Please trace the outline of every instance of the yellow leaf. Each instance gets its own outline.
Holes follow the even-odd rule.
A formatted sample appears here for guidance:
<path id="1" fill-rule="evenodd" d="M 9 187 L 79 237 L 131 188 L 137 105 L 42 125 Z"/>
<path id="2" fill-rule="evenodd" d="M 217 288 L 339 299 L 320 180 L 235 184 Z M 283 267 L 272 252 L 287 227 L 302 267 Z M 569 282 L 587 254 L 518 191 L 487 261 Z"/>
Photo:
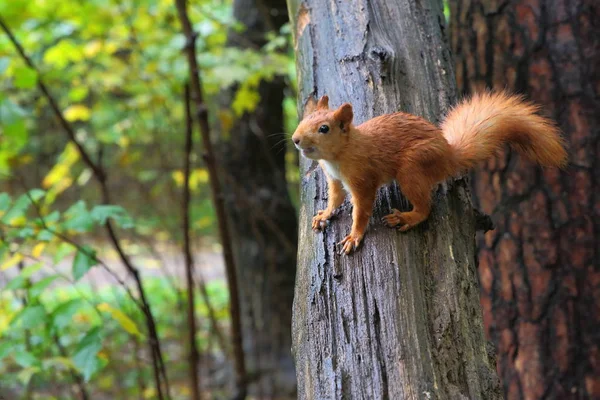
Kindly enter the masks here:
<path id="1" fill-rule="evenodd" d="M 128 147 L 130 143 L 130 139 L 126 136 L 123 135 L 119 137 L 118 142 L 119 146 L 124 148 Z"/>
<path id="2" fill-rule="evenodd" d="M 46 246 L 46 243 L 42 242 L 41 242 L 34 246 L 34 247 L 32 251 L 32 256 L 36 258 L 39 258 L 41 255 Z"/>
<path id="3" fill-rule="evenodd" d="M 46 189 L 56 185 L 62 187 L 60 191 L 64 190 L 70 186 L 72 182 L 70 175 L 70 171 L 73 164 L 79 159 L 80 155 L 74 144 L 70 143 L 65 146 L 65 147 L 58 161 L 43 179 L 42 183 L 42 187 Z"/>
<path id="4" fill-rule="evenodd" d="M 42 186 L 46 189 L 52 186 L 58 182 L 69 173 L 69 168 L 65 165 L 60 164 L 56 164 L 44 178 L 42 182 Z"/>
<path id="5" fill-rule="evenodd" d="M 196 189 L 198 187 L 199 183 L 207 183 L 209 180 L 209 174 L 207 170 L 205 169 L 196 169 L 191 173 L 190 178 L 190 186 L 192 189 Z"/>
<path id="6" fill-rule="evenodd" d="M 77 105 L 73 105 L 68 107 L 64 112 L 65 119 L 69 121 L 74 121 L 78 120 L 85 121 L 89 120 L 91 113 L 90 109 L 84 105 L 79 104 Z"/>
<path id="7" fill-rule="evenodd" d="M 184 180 L 184 174 L 182 171 L 178 170 L 172 173 L 172 177 L 174 180 L 177 186 L 183 186 Z"/>
<path id="8" fill-rule="evenodd" d="M 86 57 L 91 58 L 98 54 L 101 50 L 102 46 L 101 42 L 97 40 L 94 40 L 90 42 L 84 47 L 84 53 Z"/>
<path id="9" fill-rule="evenodd" d="M 6 270 L 14 266 L 23 260 L 23 255 L 19 253 L 15 253 L 7 260 L 0 266 L 0 270 Z"/>
<path id="10" fill-rule="evenodd" d="M 18 216 L 14 218 L 12 218 L 9 222 L 9 224 L 16 227 L 22 227 L 26 225 L 27 220 L 25 216 Z"/>
<path id="11" fill-rule="evenodd" d="M 221 123 L 221 131 L 228 132 L 229 132 L 232 127 L 233 127 L 234 119 L 231 111 L 229 110 L 220 110 L 218 114 L 218 117 Z"/>
<path id="12" fill-rule="evenodd" d="M 120 323 L 124 330 L 131 334 L 136 336 L 141 337 L 142 335 L 138 328 L 133 320 L 132 320 L 126 315 L 121 311 L 117 309 L 112 309 L 111 313 L 113 317 L 116 321 Z"/>
<path id="13" fill-rule="evenodd" d="M 198 220 L 195 225 L 198 227 L 196 228 L 202 229 L 208 227 L 212 224 L 212 218 L 208 216 L 205 216 Z"/>
<path id="14" fill-rule="evenodd" d="M 107 303 L 101 303 L 96 307 L 101 311 L 110 313 L 113 319 L 119 323 L 125 331 L 133 335 L 140 337 L 142 337 L 142 335 L 134 321 L 128 317 L 128 316 L 118 309 L 114 308 Z"/>
<path id="15" fill-rule="evenodd" d="M 236 116 L 240 116 L 247 112 L 253 111 L 260 100 L 260 96 L 257 90 L 252 89 L 249 85 L 243 85 L 237 92 L 235 96 L 234 100 L 232 104 L 232 108 Z"/>
<path id="16" fill-rule="evenodd" d="M 91 318 L 87 315 L 83 313 L 78 313 L 73 316 L 73 321 L 82 323 L 86 323 L 90 322 Z"/>
<path id="17" fill-rule="evenodd" d="M 152 399 L 156 397 L 156 392 L 154 388 L 150 386 L 146 388 L 143 393 L 143 397 L 146 399 Z"/>
<path id="18" fill-rule="evenodd" d="M 107 41 L 105 44 L 105 51 L 109 54 L 111 54 L 115 52 L 118 48 L 118 46 L 116 42 L 112 41 Z"/>

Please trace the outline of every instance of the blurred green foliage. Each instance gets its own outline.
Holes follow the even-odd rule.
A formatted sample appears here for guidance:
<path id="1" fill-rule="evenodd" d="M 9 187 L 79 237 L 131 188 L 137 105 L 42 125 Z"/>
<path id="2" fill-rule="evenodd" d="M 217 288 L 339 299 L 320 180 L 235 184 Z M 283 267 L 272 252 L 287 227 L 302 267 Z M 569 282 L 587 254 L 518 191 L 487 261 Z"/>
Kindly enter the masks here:
<path id="1" fill-rule="evenodd" d="M 37 69 L 28 68 L 4 33 L 0 33 L 0 278 L 10 276 L 10 280 L 0 280 L 0 396 L 7 390 L 40 399 L 73 398 L 72 386 L 80 376 L 95 398 L 153 398 L 152 371 L 144 342 L 147 338 L 141 312 L 122 286 L 93 287 L 79 280 L 99 264 L 105 246 L 95 239 L 103 235 L 105 222 L 110 218 L 118 228 L 127 251 L 156 242 L 180 243 L 181 237 L 180 195 L 183 184 L 182 152 L 185 132 L 183 88 L 189 74 L 182 49 L 185 43 L 172 0 L 90 0 L 82 1 L 36 0 L 24 1 L 0 0 L 0 15 L 31 58 Z M 259 100 L 258 84 L 277 75 L 286 77 L 290 90 L 284 103 L 287 131 L 293 130 L 296 121 L 294 64 L 291 50 L 289 26 L 269 34 L 264 48 L 242 49 L 227 46 L 228 33 L 244 35 L 245 28 L 232 19 L 230 0 L 191 0 L 189 13 L 198 34 L 197 49 L 211 121 L 217 134 L 234 139 L 236 134 L 227 130 L 241 114 L 252 111 Z M 186 398 L 183 310 L 182 291 L 164 280 L 144 278 L 161 338 L 172 351 L 165 352 L 167 367 L 175 382 L 173 392 L 176 398 Z M 208 184 L 208 174 L 201 161 L 202 149 L 197 139 L 190 184 L 193 194 L 191 217 L 193 236 L 209 243 L 215 226 Z M 113 204 L 102 204 L 91 170 L 84 164 L 75 145 L 70 142 L 38 87 L 39 79 L 46 84 L 87 152 L 106 170 Z M 227 319 L 227 291 L 221 283 L 209 283 L 208 289 L 219 323 Z M 208 324 L 206 304 L 197 303 L 200 327 L 197 340 L 203 353 L 216 347 Z M 217 96 L 233 84 L 237 89 L 231 108 L 223 108 Z M 294 156 L 290 152 L 287 175 L 292 185 L 298 182 Z M 56 265 L 70 262 L 70 273 L 60 272 Z"/>

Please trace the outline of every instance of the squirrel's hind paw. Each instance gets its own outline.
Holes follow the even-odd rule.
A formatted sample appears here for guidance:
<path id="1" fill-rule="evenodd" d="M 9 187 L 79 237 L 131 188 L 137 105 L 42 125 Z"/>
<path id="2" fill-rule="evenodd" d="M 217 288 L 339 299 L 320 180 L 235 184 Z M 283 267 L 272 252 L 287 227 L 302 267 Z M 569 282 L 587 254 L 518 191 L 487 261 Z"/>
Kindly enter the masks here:
<path id="1" fill-rule="evenodd" d="M 397 226 L 398 225 L 405 225 L 406 223 L 400 211 L 394 208 L 391 214 L 387 215 L 382 218 L 382 222 L 383 222 L 392 228 Z"/>

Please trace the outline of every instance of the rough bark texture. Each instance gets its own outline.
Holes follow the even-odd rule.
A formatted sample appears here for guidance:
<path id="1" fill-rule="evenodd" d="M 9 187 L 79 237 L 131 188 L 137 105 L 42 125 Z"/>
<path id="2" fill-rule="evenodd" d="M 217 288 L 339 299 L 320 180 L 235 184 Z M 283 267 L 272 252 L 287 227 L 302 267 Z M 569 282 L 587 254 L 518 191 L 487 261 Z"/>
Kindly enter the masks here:
<path id="1" fill-rule="evenodd" d="M 251 392 L 263 399 L 296 395 L 294 367 L 291 355 L 291 312 L 296 265 L 297 227 L 296 212 L 288 195 L 285 174 L 285 154 L 280 143 L 284 137 L 283 102 L 286 85 L 282 77 L 278 77 L 268 82 L 262 81 L 259 86 L 260 101 L 253 112 L 245 114 L 235 122 L 229 131 L 229 139 L 222 142 L 222 157 L 228 205 L 229 218 L 234 229 L 233 240 L 239 283 L 244 333 L 244 346 L 247 356 L 247 363 L 252 382 Z M 265 44 L 265 33 L 277 30 L 288 20 L 285 0 L 234 0 L 234 16 L 247 27 L 243 33 L 230 33 L 229 44 L 243 48 L 258 48 Z M 229 108 L 236 88 L 223 95 L 224 108 Z"/>
<path id="2" fill-rule="evenodd" d="M 571 166 L 563 172 L 552 169 L 542 171 L 507 151 L 480 170 L 473 179 L 474 191 L 484 212 L 491 214 L 498 228 L 481 239 L 479 272 L 482 286 L 481 296 L 486 330 L 498 349 L 498 369 L 507 399 L 600 399 L 600 34 L 600 7 L 595 0 L 553 0 L 521 1 L 461 0 L 451 3 L 452 46 L 456 56 L 459 87 L 466 93 L 488 87 L 509 88 L 522 93 L 544 106 L 544 112 L 558 121 L 570 144 Z"/>
<path id="3" fill-rule="evenodd" d="M 300 235 L 292 332 L 300 399 L 485 399 L 499 398 L 498 382 L 486 350 L 478 296 L 475 255 L 475 218 L 466 182 L 460 179 L 436 191 L 433 214 L 423 225 L 405 234 L 386 228 L 379 220 L 393 208 L 407 209 L 396 185 L 380 189 L 374 213 L 362 246 L 355 255 L 339 256 L 335 246 L 352 226 L 348 201 L 324 233 L 315 234 L 310 230 L 312 216 L 326 205 L 326 182 L 320 168 L 310 173 L 308 161 L 302 160 L 301 167 L 303 177 L 301 185 Z M 455 96 L 454 73 L 444 35 L 444 19 L 440 2 L 406 0 L 306 1 L 288 0 L 295 38 L 301 105 L 312 95 L 329 95 L 332 108 L 348 100 L 353 104 L 356 124 L 377 115 L 401 110 L 419 114 L 437 123 Z"/>

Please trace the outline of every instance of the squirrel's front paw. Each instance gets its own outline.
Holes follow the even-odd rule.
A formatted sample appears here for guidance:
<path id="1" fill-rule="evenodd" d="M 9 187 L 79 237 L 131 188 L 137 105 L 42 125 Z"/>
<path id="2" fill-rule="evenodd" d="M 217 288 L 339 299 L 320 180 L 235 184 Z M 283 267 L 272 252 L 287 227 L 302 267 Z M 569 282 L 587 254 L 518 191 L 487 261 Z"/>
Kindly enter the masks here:
<path id="1" fill-rule="evenodd" d="M 343 252 L 348 255 L 349 254 L 354 250 L 356 250 L 362 241 L 363 235 L 358 233 L 352 232 L 347 236 L 339 243 L 337 244 L 342 245 L 343 245 L 342 252 Z"/>
<path id="2" fill-rule="evenodd" d="M 325 229 L 327 225 L 327 223 L 331 216 L 331 212 L 330 212 L 326 210 L 321 210 L 319 211 L 318 211 L 316 216 L 313 217 L 312 224 L 312 229 L 315 231 L 321 231 Z"/>

